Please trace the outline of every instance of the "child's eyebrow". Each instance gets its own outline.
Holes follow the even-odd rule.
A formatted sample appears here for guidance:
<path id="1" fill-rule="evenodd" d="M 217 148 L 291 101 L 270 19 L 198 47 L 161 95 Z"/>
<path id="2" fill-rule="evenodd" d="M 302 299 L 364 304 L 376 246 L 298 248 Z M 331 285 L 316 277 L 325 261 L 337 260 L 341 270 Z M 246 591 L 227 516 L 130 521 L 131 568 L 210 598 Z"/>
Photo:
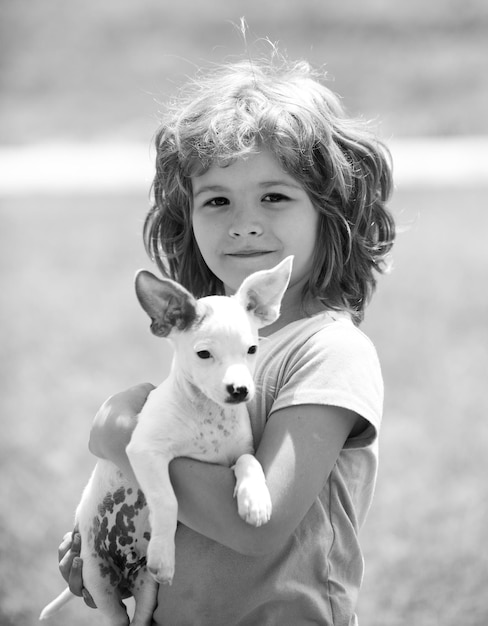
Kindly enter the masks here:
<path id="1" fill-rule="evenodd" d="M 301 185 L 291 180 L 279 179 L 275 179 L 277 180 L 265 181 L 258 185 L 265 188 L 276 186 L 284 186 L 298 189 L 302 189 Z"/>
<path id="2" fill-rule="evenodd" d="M 219 185 L 206 185 L 195 191 L 194 189 L 194 196 L 195 198 L 204 193 L 209 193 L 207 192 L 216 193 L 224 193 L 228 191 L 229 190 L 224 187 Z"/>
<path id="3" fill-rule="evenodd" d="M 284 186 L 297 189 L 302 189 L 299 183 L 295 183 L 293 180 L 281 179 L 275 179 L 277 180 L 263 181 L 258 183 L 258 187 L 267 188 L 278 186 Z M 215 185 L 209 184 L 211 185 L 203 185 L 200 189 L 196 190 L 194 188 L 194 197 L 196 198 L 200 195 L 206 193 L 229 193 L 230 190 L 227 187 L 215 184 Z"/>

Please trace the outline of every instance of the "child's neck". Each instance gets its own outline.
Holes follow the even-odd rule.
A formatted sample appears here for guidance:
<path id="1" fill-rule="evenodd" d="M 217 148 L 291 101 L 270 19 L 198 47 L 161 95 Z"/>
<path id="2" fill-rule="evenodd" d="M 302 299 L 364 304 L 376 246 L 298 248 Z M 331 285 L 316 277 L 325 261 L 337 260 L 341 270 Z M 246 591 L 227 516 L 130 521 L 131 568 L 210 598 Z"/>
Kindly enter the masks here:
<path id="1" fill-rule="evenodd" d="M 314 315 L 325 311 L 326 309 L 320 301 L 314 300 L 305 304 L 301 299 L 288 302 L 284 300 L 282 305 L 280 317 L 273 323 L 259 330 L 260 337 L 267 337 L 271 335 L 291 323 Z"/>

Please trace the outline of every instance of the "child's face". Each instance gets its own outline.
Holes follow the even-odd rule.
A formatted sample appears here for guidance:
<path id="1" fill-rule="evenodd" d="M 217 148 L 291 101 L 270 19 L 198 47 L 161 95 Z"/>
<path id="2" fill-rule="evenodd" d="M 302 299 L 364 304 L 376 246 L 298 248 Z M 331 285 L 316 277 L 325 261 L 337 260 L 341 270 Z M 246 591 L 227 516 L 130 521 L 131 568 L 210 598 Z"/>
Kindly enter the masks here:
<path id="1" fill-rule="evenodd" d="M 247 276 L 255 271 L 272 267 L 289 255 L 295 255 L 290 287 L 302 287 L 310 274 L 318 224 L 318 214 L 303 187 L 292 177 L 283 170 L 279 162 L 271 152 L 264 149 L 235 160 L 226 167 L 214 165 L 202 175 L 192 177 L 193 209 L 192 219 L 195 238 L 204 259 L 210 269 L 223 283 L 228 294 L 233 293 Z"/>

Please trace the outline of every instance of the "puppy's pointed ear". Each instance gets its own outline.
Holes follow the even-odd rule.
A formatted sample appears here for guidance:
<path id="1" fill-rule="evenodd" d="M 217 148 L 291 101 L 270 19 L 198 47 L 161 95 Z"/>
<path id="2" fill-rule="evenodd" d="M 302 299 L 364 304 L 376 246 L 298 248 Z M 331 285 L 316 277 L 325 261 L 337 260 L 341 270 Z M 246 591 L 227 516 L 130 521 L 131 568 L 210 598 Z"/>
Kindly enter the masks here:
<path id="1" fill-rule="evenodd" d="M 272 269 L 255 272 L 245 279 L 235 295 L 245 309 L 255 316 L 260 327 L 266 326 L 277 320 L 280 314 L 281 301 L 288 286 L 292 270 L 293 256 L 289 256 Z"/>
<path id="2" fill-rule="evenodd" d="M 152 320 L 151 331 L 159 337 L 167 337 L 173 329 L 184 330 L 194 322 L 197 316 L 197 301 L 184 287 L 169 279 L 159 279 L 148 271 L 140 270 L 135 276 L 135 288 L 138 299 L 142 307 Z"/>

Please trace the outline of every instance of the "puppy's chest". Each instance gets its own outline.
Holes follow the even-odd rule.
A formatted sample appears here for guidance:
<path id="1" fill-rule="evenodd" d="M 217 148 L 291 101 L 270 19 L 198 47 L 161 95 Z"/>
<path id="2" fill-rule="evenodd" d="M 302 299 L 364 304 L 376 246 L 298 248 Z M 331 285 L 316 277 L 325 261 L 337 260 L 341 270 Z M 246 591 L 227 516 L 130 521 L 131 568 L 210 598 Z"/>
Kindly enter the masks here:
<path id="1" fill-rule="evenodd" d="M 215 404 L 197 400 L 193 406 L 192 417 L 192 436 L 188 442 L 189 448 L 188 452 L 191 456 L 212 462 L 231 463 L 242 453 L 242 449 L 249 444 L 249 435 L 247 426 L 248 420 L 247 410 L 244 405 L 234 407 L 224 408 Z"/>

